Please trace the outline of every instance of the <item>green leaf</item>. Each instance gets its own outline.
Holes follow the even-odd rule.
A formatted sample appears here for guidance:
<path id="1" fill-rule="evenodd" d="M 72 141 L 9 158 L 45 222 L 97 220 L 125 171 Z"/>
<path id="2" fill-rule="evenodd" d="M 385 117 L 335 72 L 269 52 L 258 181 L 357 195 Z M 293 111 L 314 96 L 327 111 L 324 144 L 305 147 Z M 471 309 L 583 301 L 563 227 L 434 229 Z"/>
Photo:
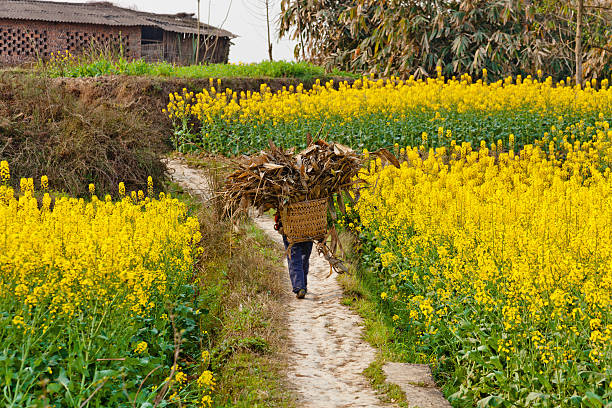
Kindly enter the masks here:
<path id="1" fill-rule="evenodd" d="M 62 368 L 60 369 L 60 373 L 58 376 L 57 381 L 63 386 L 68 390 L 69 388 L 70 382 L 71 382 L 66 375 L 66 372 L 64 368 Z"/>
<path id="2" fill-rule="evenodd" d="M 488 352 L 489 350 L 488 346 L 486 345 L 482 345 L 477 348 L 477 350 L 481 352 Z"/>
<path id="3" fill-rule="evenodd" d="M 46 388 L 47 392 L 52 393 L 58 393 L 62 389 L 62 385 L 58 383 L 49 383 Z"/>
<path id="4" fill-rule="evenodd" d="M 532 401 L 547 399 L 549 396 L 546 394 L 541 393 L 537 392 L 530 392 L 527 397 L 526 400 L 526 402 L 534 402 Z"/>
<path id="5" fill-rule="evenodd" d="M 569 400 L 572 404 L 573 405 L 577 406 L 581 406 L 583 398 L 580 396 L 575 395 L 571 397 L 570 396 Z"/>
<path id="6" fill-rule="evenodd" d="M 604 405 L 602 398 L 598 395 L 590 391 L 585 393 L 585 395 L 582 401 L 586 406 L 593 408 L 602 408 Z"/>
<path id="7" fill-rule="evenodd" d="M 503 370 L 503 366 L 501 363 L 499 356 L 492 356 L 489 361 L 499 370 Z"/>
<path id="8" fill-rule="evenodd" d="M 486 364 L 485 363 L 482 357 L 478 351 L 473 350 L 467 353 L 468 359 L 469 359 L 484 366 Z"/>
<path id="9" fill-rule="evenodd" d="M 13 373 L 10 369 L 7 369 L 6 373 L 5 371 L 5 384 L 10 386 L 12 378 L 13 378 Z"/>
<path id="10" fill-rule="evenodd" d="M 493 373 L 496 379 L 500 384 L 504 384 L 507 382 L 507 378 L 505 373 L 502 371 L 497 370 L 493 372 Z"/>
<path id="11" fill-rule="evenodd" d="M 103 370 L 96 372 L 96 374 L 94 377 L 96 381 L 106 377 L 113 377 L 118 375 L 120 371 L 116 370 L 109 369 L 107 370 Z"/>
<path id="12" fill-rule="evenodd" d="M 549 381 L 546 377 L 542 375 L 537 372 L 534 372 L 534 374 L 538 379 L 541 384 L 545 387 L 548 392 L 552 391 L 552 387 Z"/>
<path id="13" fill-rule="evenodd" d="M 606 378 L 604 374 L 602 373 L 597 372 L 593 371 L 582 371 L 578 373 L 579 376 L 584 379 L 586 383 L 593 384 L 599 384 L 605 381 Z"/>
<path id="14" fill-rule="evenodd" d="M 505 401 L 502 397 L 494 395 L 492 395 L 478 401 L 477 404 L 478 407 L 497 407 L 502 406 Z"/>

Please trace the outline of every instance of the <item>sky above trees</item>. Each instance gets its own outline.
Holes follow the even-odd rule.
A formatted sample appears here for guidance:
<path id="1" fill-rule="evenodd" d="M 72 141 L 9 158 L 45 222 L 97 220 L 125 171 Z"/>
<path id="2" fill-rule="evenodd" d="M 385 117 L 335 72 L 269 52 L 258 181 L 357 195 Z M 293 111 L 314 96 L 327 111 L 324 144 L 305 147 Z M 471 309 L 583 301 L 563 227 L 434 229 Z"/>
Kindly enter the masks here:
<path id="1" fill-rule="evenodd" d="M 233 40 L 234 45 L 230 48 L 229 61 L 233 63 L 242 62 L 257 62 L 268 59 L 267 42 L 266 37 L 267 33 L 265 15 L 264 0 L 201 0 L 201 21 L 219 27 L 226 29 L 239 36 Z M 134 8 L 141 11 L 160 13 L 197 12 L 197 0 L 111 0 L 117 6 Z M 280 12 L 280 0 L 270 0 L 273 7 L 270 14 L 273 21 L 272 25 L 273 45 L 273 56 L 275 60 L 293 60 L 294 42 L 286 39 L 278 40 L 276 33 L 278 16 Z M 50 0 L 54 1 L 65 1 L 85 3 L 89 0 Z"/>

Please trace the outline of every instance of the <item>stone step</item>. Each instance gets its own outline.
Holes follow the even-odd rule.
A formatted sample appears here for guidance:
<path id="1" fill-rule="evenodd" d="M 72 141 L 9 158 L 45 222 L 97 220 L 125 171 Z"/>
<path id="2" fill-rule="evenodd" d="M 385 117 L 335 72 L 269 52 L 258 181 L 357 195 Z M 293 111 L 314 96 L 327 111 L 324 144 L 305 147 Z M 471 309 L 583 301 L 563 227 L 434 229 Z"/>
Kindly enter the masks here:
<path id="1" fill-rule="evenodd" d="M 426 364 L 392 363 L 388 363 L 383 366 L 383 370 L 387 378 L 387 382 L 398 385 L 404 392 L 411 408 L 452 408 L 450 404 L 445 398 L 442 393 L 437 387 L 433 379 L 430 367 Z"/>

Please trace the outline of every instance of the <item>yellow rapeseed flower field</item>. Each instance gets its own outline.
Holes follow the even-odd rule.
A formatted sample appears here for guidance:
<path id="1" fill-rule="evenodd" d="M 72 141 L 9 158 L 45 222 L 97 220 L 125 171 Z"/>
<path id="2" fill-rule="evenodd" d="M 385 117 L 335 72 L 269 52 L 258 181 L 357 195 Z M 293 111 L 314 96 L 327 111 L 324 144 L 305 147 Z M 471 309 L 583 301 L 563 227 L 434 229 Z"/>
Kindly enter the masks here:
<path id="1" fill-rule="evenodd" d="M 195 118 L 209 124 L 217 119 L 245 121 L 261 123 L 268 121 L 290 121 L 307 118 L 326 118 L 341 117 L 350 122 L 356 118 L 377 113 L 389 115 L 399 114 L 399 119 L 404 114 L 415 109 L 430 109 L 435 111 L 453 109 L 460 113 L 474 110 L 488 112 L 503 110 L 527 109 L 546 115 L 562 115 L 569 109 L 581 112 L 612 112 L 612 91 L 609 87 L 607 79 L 603 80 L 599 91 L 589 85 L 581 90 L 562 84 L 554 84 L 550 78 L 542 82 L 532 78 L 510 78 L 490 84 L 479 80 L 474 83 L 468 74 L 459 79 L 447 79 L 443 77 L 428 80 L 372 79 L 365 77 L 350 84 L 342 82 L 335 87 L 332 80 L 323 85 L 318 82 L 309 90 L 304 90 L 303 84 L 273 93 L 268 85 L 263 84 L 259 92 L 235 92 L 230 89 L 217 90 L 213 87 L 196 94 L 185 89 L 180 93 L 176 92 L 171 95 L 166 111 L 171 119 Z"/>
<path id="2" fill-rule="evenodd" d="M 209 374 L 206 381 L 186 381 L 185 367 L 177 367 L 174 378 L 169 378 L 177 334 L 192 326 L 199 312 L 189 305 L 193 300 L 194 268 L 199 250 L 197 246 L 201 238 L 198 219 L 188 216 L 186 205 L 168 194 L 153 198 L 152 179 L 148 180 L 148 195 L 141 191 L 126 194 L 124 184 L 119 185 L 120 200 L 113 201 L 109 195 L 101 199 L 95 195 L 95 185 L 89 185 L 91 199 L 54 197 L 47 191 L 49 181 L 45 175 L 40 180 L 41 191 L 35 191 L 33 179 L 22 179 L 18 193 L 10 186 L 10 171 L 7 161 L 0 162 L 0 345 L 0 374 L 4 382 L 0 405 L 8 407 L 37 406 L 84 406 L 84 401 L 95 393 L 91 402 L 101 406 L 128 406 L 152 403 L 157 394 L 157 387 L 170 381 L 170 393 L 175 400 L 209 407 L 214 381 L 205 363 L 196 363 L 194 368 Z"/>
<path id="3" fill-rule="evenodd" d="M 431 363 L 455 406 L 604 406 L 612 400 L 612 162 L 612 89 L 607 78 L 573 87 L 570 80 L 553 83 L 550 78 L 515 77 L 495 82 L 470 77 L 444 78 L 439 71 L 438 77 L 421 80 L 377 79 L 366 77 L 350 83 L 317 82 L 309 89 L 302 85 L 274 91 L 264 83 L 258 92 L 238 92 L 213 86 L 198 93 L 185 90 L 171 94 L 165 112 L 175 124 L 175 145 L 179 150 L 200 149 L 233 155 L 263 149 L 271 138 L 278 146 L 303 146 L 307 134 L 370 150 L 393 146 L 404 161 L 400 169 L 375 162 L 361 174 L 370 184 L 361 190 L 356 205 L 339 223 L 359 235 L 365 286 L 387 317 L 400 351 L 413 361 Z"/>
<path id="4" fill-rule="evenodd" d="M 390 309 L 397 332 L 407 336 L 407 342 L 418 357 L 447 373 L 456 391 L 450 399 L 458 404 L 488 406 L 568 406 L 612 401 L 612 131 L 608 122 L 601 121 L 591 128 L 578 124 L 567 131 L 552 129 L 546 139 L 518 150 L 499 144 L 474 148 L 468 143 L 428 149 L 410 146 L 400 151 L 403 161 L 400 169 L 374 161 L 362 175 L 371 185 L 362 191 L 354 213 L 353 226 L 375 250 L 373 261 L 379 264 L 380 298 Z M 577 141 L 577 134 L 587 135 L 588 142 Z"/>
<path id="5" fill-rule="evenodd" d="M 186 217 L 184 204 L 173 198 L 162 195 L 160 199 L 135 199 L 128 197 L 113 203 L 109 197 L 101 201 L 94 195 L 91 200 L 71 198 L 57 198 L 51 211 L 51 197 L 46 192 L 39 202 L 33 195 L 32 181 L 25 186 L 20 197 L 14 199 L 12 188 L 4 186 L 0 187 L 1 202 L 0 209 L 0 241 L 4 244 L 0 255 L 0 268 L 3 279 L 0 285 L 0 297 L 10 297 L 30 308 L 43 304 L 48 310 L 50 320 L 57 314 L 72 315 L 97 304 L 113 303 L 113 307 L 125 309 L 126 313 L 143 314 L 164 300 L 168 282 L 190 272 L 194 261 L 193 247 L 199 240 L 198 219 Z"/>
<path id="6" fill-rule="evenodd" d="M 607 79 L 585 83 L 584 87 L 528 76 L 488 82 L 485 71 L 481 80 L 468 76 L 414 80 L 361 78 L 353 83 L 316 83 L 309 89 L 302 85 L 274 91 L 264 83 L 258 92 L 238 92 L 213 86 L 198 93 L 185 90 L 171 94 L 165 112 L 175 124 L 175 145 L 179 150 L 200 149 L 233 155 L 263 149 L 271 139 L 280 146 L 303 146 L 307 133 L 370 151 L 393 145 L 404 161 L 400 169 L 376 162 L 361 175 L 370 183 L 361 191 L 357 205 L 339 222 L 359 235 L 367 278 L 363 281 L 393 327 L 397 345 L 414 361 L 431 363 L 455 406 L 603 406 L 612 400 L 612 135 L 612 90 Z"/>

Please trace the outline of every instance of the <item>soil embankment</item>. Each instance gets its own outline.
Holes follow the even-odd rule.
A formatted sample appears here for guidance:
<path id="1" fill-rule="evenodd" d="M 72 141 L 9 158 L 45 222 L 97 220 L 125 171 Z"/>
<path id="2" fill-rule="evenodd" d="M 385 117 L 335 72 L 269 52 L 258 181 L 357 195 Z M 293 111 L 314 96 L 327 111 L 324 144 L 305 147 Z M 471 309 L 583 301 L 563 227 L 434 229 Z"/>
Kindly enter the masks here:
<path id="1" fill-rule="evenodd" d="M 164 115 L 159 112 L 154 115 L 127 109 L 102 97 L 85 101 L 54 81 L 34 75 L 22 74 L 0 73 L 0 159 L 8 161 L 11 171 L 11 182 L 18 190 L 20 178 L 35 178 L 37 187 L 42 174 L 48 176 L 50 189 L 64 192 L 72 196 L 89 196 L 89 183 L 95 184 L 96 192 L 102 197 L 107 193 L 117 194 L 119 182 L 124 182 L 127 189 L 147 189 L 147 177 L 151 176 L 159 189 L 164 178 L 165 166 L 160 162 L 159 153 L 167 149 L 168 130 L 158 128 L 151 120 Z"/>

